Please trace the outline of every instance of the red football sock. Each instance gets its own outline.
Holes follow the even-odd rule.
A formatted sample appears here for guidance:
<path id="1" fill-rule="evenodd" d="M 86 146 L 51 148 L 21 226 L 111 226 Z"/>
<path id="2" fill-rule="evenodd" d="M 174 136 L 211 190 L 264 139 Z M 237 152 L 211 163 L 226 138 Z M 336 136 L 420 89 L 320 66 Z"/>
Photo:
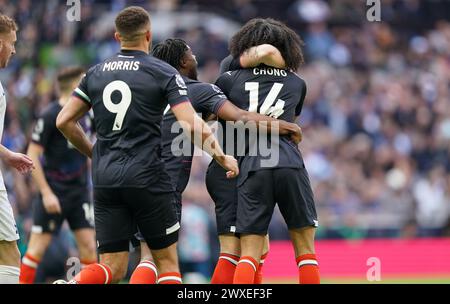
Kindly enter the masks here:
<path id="1" fill-rule="evenodd" d="M 159 276 L 158 280 L 158 284 L 182 284 L 182 280 L 181 275 L 179 272 L 167 272 L 169 273 L 164 273 Z"/>
<path id="2" fill-rule="evenodd" d="M 257 265 L 259 265 L 259 263 L 253 258 L 249 256 L 245 256 L 241 257 L 236 268 L 233 281 L 233 284 L 254 284 L 255 278 L 255 274 L 257 270 Z"/>
<path id="3" fill-rule="evenodd" d="M 257 271 L 255 275 L 255 284 L 262 284 L 263 275 L 262 270 L 264 263 L 265 259 L 267 258 L 268 252 L 265 252 L 261 257 Z"/>
<path id="4" fill-rule="evenodd" d="M 320 277 L 318 263 L 315 254 L 305 254 L 297 257 L 296 260 L 299 270 L 299 284 L 320 284 Z"/>
<path id="5" fill-rule="evenodd" d="M 220 255 L 211 280 L 211 284 L 232 284 L 234 276 L 235 270 L 239 260 L 239 256 L 234 255 L 225 253 L 221 253 Z"/>
<path id="6" fill-rule="evenodd" d="M 72 281 L 78 284 L 110 284 L 112 281 L 112 273 L 110 268 L 106 264 L 102 264 L 94 263 L 96 264 L 91 264 L 87 266 L 78 273 Z"/>
<path id="7" fill-rule="evenodd" d="M 151 261 L 147 260 L 146 261 L 142 261 L 136 268 L 133 273 L 130 279 L 129 284 L 156 284 L 157 278 L 158 277 L 156 265 Z"/>
<path id="8" fill-rule="evenodd" d="M 28 253 L 26 253 L 22 260 L 20 272 L 19 283 L 22 284 L 33 284 L 35 279 L 37 268 L 39 264 L 40 261 L 36 258 L 35 258 Z"/>

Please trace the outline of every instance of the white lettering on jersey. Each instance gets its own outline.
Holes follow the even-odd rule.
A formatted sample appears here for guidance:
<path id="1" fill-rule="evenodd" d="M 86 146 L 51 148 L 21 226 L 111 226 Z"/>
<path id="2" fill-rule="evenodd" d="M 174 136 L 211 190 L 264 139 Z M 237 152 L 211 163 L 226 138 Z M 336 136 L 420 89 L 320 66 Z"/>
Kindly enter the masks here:
<path id="1" fill-rule="evenodd" d="M 138 61 L 113 61 L 109 62 L 105 62 L 103 67 L 103 71 L 113 71 L 117 70 L 138 71 L 139 69 L 140 62 Z"/>
<path id="2" fill-rule="evenodd" d="M 287 77 L 287 73 L 286 70 L 279 69 L 270 67 L 265 67 L 267 68 L 254 68 L 253 70 L 253 74 L 257 76 L 262 75 L 276 76 L 280 76 Z"/>
<path id="3" fill-rule="evenodd" d="M 183 89 L 187 89 L 187 87 L 183 79 L 180 74 L 176 74 L 175 77 L 176 83 L 178 86 L 179 87 Z"/>

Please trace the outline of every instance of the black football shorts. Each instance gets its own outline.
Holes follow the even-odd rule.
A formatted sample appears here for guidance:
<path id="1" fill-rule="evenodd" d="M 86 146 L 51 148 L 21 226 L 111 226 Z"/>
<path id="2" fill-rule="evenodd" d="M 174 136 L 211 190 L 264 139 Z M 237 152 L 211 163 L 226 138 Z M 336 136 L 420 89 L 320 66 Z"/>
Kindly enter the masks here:
<path id="1" fill-rule="evenodd" d="M 178 241 L 178 233 L 180 226 L 175 208 L 175 198 L 173 192 L 165 193 L 153 193 L 146 188 L 101 188 L 99 187 L 94 189 L 94 199 L 95 225 L 98 249 L 99 253 L 109 253 L 129 250 L 129 243 L 134 237 L 138 229 L 151 249 L 157 250 L 165 248 L 173 244 Z"/>
<path id="2" fill-rule="evenodd" d="M 215 204 L 216 222 L 218 235 L 235 233 L 236 229 L 237 192 L 237 178 L 229 179 L 226 176 L 226 170 L 214 161 L 212 161 L 209 166 L 206 175 L 206 187 L 211 197 Z"/>
<path id="3" fill-rule="evenodd" d="M 179 223 L 181 223 L 182 205 L 182 195 L 179 191 L 175 191 L 174 194 L 174 200 L 175 208 L 177 216 Z M 142 234 L 138 228 L 138 232 L 135 235 L 135 240 L 132 240 L 133 246 L 136 247 L 140 246 L 139 242 L 145 241 L 143 240 L 145 240 Z M 136 244 L 136 242 L 136 239 L 138 241 Z"/>
<path id="4" fill-rule="evenodd" d="M 61 209 L 61 214 L 50 214 L 45 210 L 41 194 L 33 203 L 33 220 L 32 233 L 50 233 L 57 234 L 59 231 L 65 219 L 67 219 L 70 229 L 73 231 L 85 228 L 94 228 L 93 208 L 88 189 L 84 188 L 78 189 L 68 188 L 63 185 L 50 185 L 50 186 L 57 197 L 59 201 Z"/>
<path id="5" fill-rule="evenodd" d="M 238 200 L 236 230 L 237 233 L 252 234 L 266 234 L 274 211 L 275 204 L 278 204 L 280 211 L 286 222 L 289 229 L 303 228 L 310 226 L 317 227 L 318 223 L 313 194 L 307 172 L 305 168 L 278 168 L 276 169 L 267 169 L 251 172 L 246 180 L 238 189 Z"/>

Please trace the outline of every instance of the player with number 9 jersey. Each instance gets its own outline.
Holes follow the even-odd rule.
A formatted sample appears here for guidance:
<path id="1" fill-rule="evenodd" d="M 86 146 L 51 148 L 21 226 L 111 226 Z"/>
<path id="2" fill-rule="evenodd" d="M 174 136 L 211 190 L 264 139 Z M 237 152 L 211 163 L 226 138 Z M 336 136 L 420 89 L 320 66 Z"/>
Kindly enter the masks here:
<path id="1" fill-rule="evenodd" d="M 181 103 L 188 102 L 187 90 L 183 80 L 176 70 L 167 64 L 141 51 L 135 50 L 121 50 L 118 54 L 91 68 L 73 94 L 92 107 L 97 135 L 97 140 L 93 148 L 93 175 L 95 210 L 96 221 L 101 221 L 103 212 L 114 213 L 115 224 L 103 223 L 97 229 L 97 236 L 99 243 L 99 251 L 108 250 L 128 250 L 128 241 L 135 231 L 135 223 L 129 219 L 129 208 L 138 210 L 149 204 L 155 211 L 160 210 L 163 214 L 157 228 L 143 218 L 138 219 L 141 232 L 154 249 L 164 248 L 175 240 L 161 239 L 165 235 L 178 230 L 179 226 L 177 218 L 173 212 L 173 204 L 165 204 L 160 201 L 173 199 L 173 188 L 161 157 L 161 134 L 160 125 L 163 112 L 168 102 L 173 107 Z M 127 200 L 131 205 L 120 203 Z M 150 241 L 146 233 L 152 236 Z"/>
<path id="2" fill-rule="evenodd" d="M 141 51 L 123 50 L 116 55 L 90 69 L 73 94 L 91 106 L 94 112 L 94 120 L 96 125 L 97 139 L 93 152 L 93 180 L 95 187 L 109 188 L 120 187 L 146 187 L 156 193 L 165 193 L 173 191 L 168 177 L 164 170 L 164 164 L 160 157 L 161 135 L 160 125 L 162 115 L 168 100 L 172 107 L 184 102 L 188 102 L 187 89 L 182 78 L 175 69 L 163 62 Z"/>

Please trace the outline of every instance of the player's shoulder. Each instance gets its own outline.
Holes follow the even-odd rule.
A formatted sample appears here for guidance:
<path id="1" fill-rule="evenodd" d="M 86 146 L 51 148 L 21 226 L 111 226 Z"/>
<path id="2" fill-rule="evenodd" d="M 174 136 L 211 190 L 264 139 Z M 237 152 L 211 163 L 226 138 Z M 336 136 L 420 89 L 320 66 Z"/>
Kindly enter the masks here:
<path id="1" fill-rule="evenodd" d="M 151 55 L 149 55 L 145 57 L 144 63 L 146 67 L 148 67 L 153 68 L 155 73 L 166 74 L 172 75 L 176 74 L 180 74 L 179 73 L 176 69 L 166 62 L 155 57 Z"/>
<path id="2" fill-rule="evenodd" d="M 189 90 L 206 93 L 222 93 L 222 92 L 219 87 L 216 86 L 216 85 L 191 79 L 186 77 L 183 77 L 184 80 Z"/>
<path id="3" fill-rule="evenodd" d="M 102 69 L 103 64 L 107 61 L 111 59 L 109 58 L 103 61 L 92 66 L 88 68 L 88 69 L 83 76 L 83 78 L 86 77 L 88 77 L 94 74 L 98 71 Z"/>
<path id="4" fill-rule="evenodd" d="M 162 84 L 164 84 L 175 76 L 176 78 L 177 85 L 182 88 L 185 88 L 186 86 L 181 76 L 177 70 L 166 62 L 159 59 L 151 55 L 145 56 L 144 64 L 144 68 L 148 73 L 152 75 L 154 79 Z"/>
<path id="5" fill-rule="evenodd" d="M 201 85 L 202 83 L 202 82 L 198 80 L 192 79 L 183 75 L 182 74 L 182 78 L 187 86 L 188 86 L 188 88 L 192 87 L 196 87 Z"/>
<path id="6" fill-rule="evenodd" d="M 306 86 L 306 82 L 305 81 L 297 72 L 289 71 L 288 70 L 288 75 L 292 80 L 293 81 L 300 84 L 304 86 Z"/>
<path id="7" fill-rule="evenodd" d="M 248 70 L 246 69 L 239 69 L 237 70 L 227 71 L 223 73 L 217 78 L 216 83 L 216 84 L 220 84 L 222 82 L 232 82 L 236 79 L 243 73 L 245 73 L 244 71 Z"/>

